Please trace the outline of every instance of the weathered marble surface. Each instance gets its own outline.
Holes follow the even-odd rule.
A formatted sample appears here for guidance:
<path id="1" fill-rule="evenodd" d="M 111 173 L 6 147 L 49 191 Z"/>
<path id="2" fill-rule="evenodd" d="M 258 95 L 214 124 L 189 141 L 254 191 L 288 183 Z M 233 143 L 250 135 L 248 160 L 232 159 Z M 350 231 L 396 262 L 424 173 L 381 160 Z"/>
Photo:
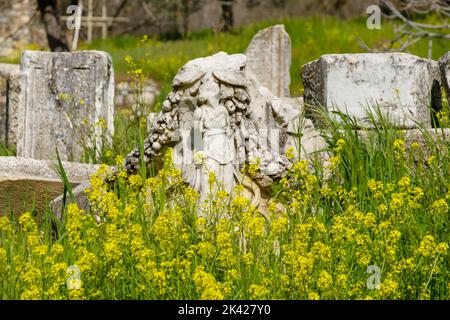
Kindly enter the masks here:
<path id="1" fill-rule="evenodd" d="M 90 188 L 89 180 L 84 180 L 73 188 L 72 191 L 75 201 L 79 208 L 86 211 L 89 207 L 89 201 L 85 192 L 86 189 Z M 53 214 L 60 219 L 63 219 L 63 210 L 62 212 L 64 198 L 64 194 L 60 191 L 58 196 L 52 200 L 49 204 L 50 209 Z M 66 195 L 66 205 L 72 201 L 68 193 Z"/>
<path id="2" fill-rule="evenodd" d="M 283 25 L 276 25 L 260 31 L 253 37 L 245 53 L 247 59 L 246 70 L 253 74 L 259 82 L 276 96 L 281 97 L 290 97 L 290 81 L 291 53 L 292 49 L 291 40 Z"/>
<path id="3" fill-rule="evenodd" d="M 17 157 L 0 157 L 0 215 L 9 214 L 11 209 L 14 214 L 18 215 L 22 213 L 26 210 L 37 209 L 42 214 L 51 200 L 62 193 L 64 189 L 63 183 L 56 170 L 56 163 L 48 160 L 39 160 Z M 99 165 L 84 164 L 71 162 L 63 161 L 63 165 L 65 169 L 69 182 L 75 187 L 87 179 L 98 170 Z"/>
<path id="4" fill-rule="evenodd" d="M 367 54 L 336 54 L 324 55 L 319 59 L 302 66 L 302 77 L 305 89 L 304 95 L 305 103 L 311 106 L 322 108 L 326 111 L 340 111 L 356 119 L 362 124 L 368 124 L 367 109 L 374 113 L 378 105 L 384 115 L 389 114 L 390 120 L 400 127 L 407 128 L 414 128 L 420 126 L 431 127 L 431 117 L 430 106 L 435 109 L 439 109 L 440 99 L 440 87 L 441 77 L 439 67 L 437 62 L 402 53 L 371 53 Z"/>
<path id="5" fill-rule="evenodd" d="M 21 61 L 23 99 L 18 112 L 18 122 L 17 155 L 37 159 L 54 159 L 57 147 L 62 158 L 68 160 L 79 161 L 82 155 L 82 148 L 80 144 L 80 138 L 89 136 L 88 129 L 92 128 L 97 139 L 97 147 L 100 147 L 101 140 L 100 135 L 106 130 L 112 134 L 114 130 L 114 75 L 111 58 L 107 53 L 96 51 L 83 51 L 68 53 L 56 53 L 33 51 L 23 51 Z M 104 119 L 105 126 L 98 125 L 99 119 Z"/>
<path id="6" fill-rule="evenodd" d="M 439 63 L 441 71 L 443 86 L 446 92 L 446 95 L 449 100 L 450 98 L 450 51 L 440 59 Z"/>
<path id="7" fill-rule="evenodd" d="M 0 63 L 0 143 L 9 148 L 14 149 L 17 142 L 18 114 L 18 108 L 20 104 L 21 90 L 20 66 L 15 64 L 10 64 Z"/>

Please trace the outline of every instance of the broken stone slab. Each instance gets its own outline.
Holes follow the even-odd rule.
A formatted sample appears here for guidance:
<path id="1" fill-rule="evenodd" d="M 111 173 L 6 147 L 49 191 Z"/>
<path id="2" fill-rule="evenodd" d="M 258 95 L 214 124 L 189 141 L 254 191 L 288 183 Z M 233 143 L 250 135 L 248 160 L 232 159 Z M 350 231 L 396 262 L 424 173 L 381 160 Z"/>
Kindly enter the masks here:
<path id="1" fill-rule="evenodd" d="M 249 116 L 254 123 L 259 135 L 261 145 L 268 147 L 280 154 L 284 155 L 289 138 L 286 129 L 289 123 L 295 119 L 298 119 L 301 113 L 302 107 L 299 100 L 295 98 L 280 98 L 276 96 L 268 89 L 259 83 L 256 77 L 248 71 L 246 72 L 247 84 L 247 88 L 250 99 L 250 106 L 251 112 Z"/>
<path id="2" fill-rule="evenodd" d="M 19 215 L 26 211 L 36 209 L 39 213 L 43 213 L 50 201 L 59 195 L 64 192 L 64 185 L 57 172 L 57 167 L 56 162 L 48 160 L 39 160 L 17 157 L 0 157 L 0 215 L 7 215 L 11 213 Z M 86 164 L 62 161 L 69 182 L 75 187 L 87 179 L 98 170 L 99 165 Z"/>
<path id="3" fill-rule="evenodd" d="M 283 25 L 276 25 L 259 31 L 253 38 L 246 51 L 247 61 L 246 70 L 255 75 L 258 80 L 263 86 L 267 88 L 276 96 L 281 98 L 290 96 L 290 87 L 291 47 L 291 40 Z"/>
<path id="4" fill-rule="evenodd" d="M 418 143 L 420 147 L 420 152 L 425 154 L 427 157 L 431 156 L 434 150 L 430 150 L 430 146 L 434 146 L 440 143 L 445 149 L 448 141 L 450 141 L 450 128 L 433 128 L 431 129 L 416 129 L 406 130 L 402 131 L 404 135 L 405 144 L 407 148 L 411 148 L 412 143 Z M 445 141 L 445 146 L 441 144 Z"/>
<path id="5" fill-rule="evenodd" d="M 114 75 L 111 57 L 107 53 L 98 51 L 85 51 L 57 53 L 34 51 L 23 51 L 21 61 L 23 99 L 18 112 L 19 122 L 17 144 L 17 155 L 37 159 L 55 159 L 57 147 L 62 159 L 73 161 L 80 161 L 83 151 L 81 139 L 90 139 L 84 141 L 89 147 L 93 147 L 94 140 L 97 148 L 101 148 L 102 135 L 112 135 L 114 130 Z"/>
<path id="6" fill-rule="evenodd" d="M 84 180 L 80 184 L 71 190 L 73 194 L 75 202 L 78 206 L 79 209 L 86 211 L 89 207 L 89 201 L 85 192 L 86 189 L 90 188 L 89 180 Z M 51 211 L 58 219 L 63 220 L 63 214 L 64 192 L 52 200 L 49 205 Z M 68 193 L 66 195 L 66 204 L 73 203 Z"/>
<path id="7" fill-rule="evenodd" d="M 328 145 L 325 139 L 315 127 L 311 120 L 301 116 L 298 120 L 290 122 L 287 129 L 288 137 L 286 148 L 293 148 L 296 156 L 295 160 L 308 160 L 312 168 L 314 166 L 314 162 L 317 160 L 319 164 L 323 166 L 329 158 L 328 149 Z"/>
<path id="8" fill-rule="evenodd" d="M 12 150 L 16 150 L 17 142 L 17 138 L 19 135 L 19 117 L 21 113 L 19 112 L 22 101 L 22 83 L 21 85 L 22 78 L 21 73 L 15 73 L 10 75 L 9 81 L 9 85 L 7 99 L 8 99 L 7 108 L 7 122 L 5 130 L 5 145 Z"/>
<path id="9" fill-rule="evenodd" d="M 0 143 L 9 148 L 14 150 L 17 140 L 16 141 L 17 134 L 18 120 L 17 116 L 18 112 L 17 109 L 20 102 L 21 93 L 20 76 L 20 66 L 16 64 L 10 64 L 0 63 Z"/>
<path id="10" fill-rule="evenodd" d="M 450 52 L 449 52 L 441 58 L 439 62 L 440 67 L 441 71 L 443 86 L 445 90 L 447 99 L 450 101 Z"/>
<path id="11" fill-rule="evenodd" d="M 311 120 L 305 117 L 304 101 L 302 97 L 291 97 L 281 99 L 286 103 L 292 106 L 299 111 L 299 116 L 292 118 L 294 119 L 289 120 L 285 130 L 287 137 L 284 147 L 284 151 L 285 151 L 293 147 L 295 156 L 295 161 L 302 160 L 308 160 L 312 168 L 316 159 L 320 165 L 324 165 L 329 158 L 328 150 L 328 146 L 325 139 L 316 128 Z"/>
<path id="12" fill-rule="evenodd" d="M 383 115 L 388 115 L 391 121 L 400 128 L 432 127 L 431 109 L 440 110 L 440 87 L 441 79 L 438 62 L 417 57 L 409 54 L 399 53 L 368 53 L 366 54 L 342 54 L 324 55 L 317 60 L 304 65 L 302 69 L 302 78 L 305 90 L 304 98 L 308 113 L 314 120 L 314 109 L 318 107 L 327 112 L 338 111 L 355 118 L 359 124 L 366 125 L 370 124 L 367 110 L 375 114 L 378 106 Z M 333 118 L 339 119 L 338 115 L 332 115 Z"/>

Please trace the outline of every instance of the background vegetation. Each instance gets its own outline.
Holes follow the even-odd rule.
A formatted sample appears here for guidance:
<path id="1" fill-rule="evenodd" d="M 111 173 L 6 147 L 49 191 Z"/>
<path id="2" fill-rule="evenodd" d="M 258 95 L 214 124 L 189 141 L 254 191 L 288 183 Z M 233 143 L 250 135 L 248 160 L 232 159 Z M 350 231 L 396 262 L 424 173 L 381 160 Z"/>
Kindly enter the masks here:
<path id="1" fill-rule="evenodd" d="M 102 50 L 108 52 L 113 58 L 117 80 L 129 79 L 129 67 L 124 57 L 131 56 L 143 69 L 143 73 L 145 77 L 158 80 L 162 86 L 167 86 L 180 67 L 188 61 L 195 58 L 212 54 L 220 51 L 224 51 L 230 54 L 244 52 L 253 36 L 261 29 L 276 24 L 284 24 L 292 40 L 291 94 L 299 97 L 302 86 L 300 75 L 300 69 L 302 65 L 318 58 L 323 54 L 338 53 L 350 53 L 367 52 L 359 43 L 359 38 L 372 48 L 381 48 L 384 43 L 393 37 L 393 20 L 383 20 L 381 29 L 368 30 L 366 26 L 366 18 L 343 20 L 332 16 L 324 17 L 293 18 L 260 22 L 241 28 L 235 28 L 226 33 L 218 33 L 208 30 L 189 33 L 184 39 L 164 41 L 156 39 L 140 38 L 133 36 L 120 36 L 109 38 L 105 40 L 97 40 L 90 44 L 82 45 L 81 49 Z M 434 42 L 433 59 L 438 59 L 449 50 L 448 40 L 438 40 Z M 412 53 L 422 57 L 427 57 L 428 47 L 428 41 L 421 41 L 409 48 Z M 3 61 L 19 63 L 19 56 L 3 59 Z M 424 20 L 430 22 L 437 18 L 428 15 Z"/>
<path id="2" fill-rule="evenodd" d="M 207 203 L 197 204 L 198 194 L 183 183 L 179 172 L 171 164 L 170 149 L 166 155 L 164 169 L 155 174 L 145 170 L 129 177 L 121 170 L 112 185 L 103 183 L 108 171 L 105 166 L 91 178 L 91 188 L 86 191 L 93 207 L 86 213 L 69 204 L 62 224 L 48 211 L 40 214 L 39 224 L 35 222 L 38 213 L 31 208 L 18 220 L 13 215 L 0 217 L 0 299 L 324 299 L 450 299 L 449 235 L 448 231 L 450 191 L 450 141 L 446 139 L 437 142 L 424 132 L 424 139 L 407 140 L 404 133 L 394 129 L 386 119 L 373 117 L 374 130 L 355 131 L 348 118 L 339 124 L 323 114 L 323 133 L 329 144 L 330 161 L 326 164 L 298 161 L 287 176 L 274 187 L 266 215 L 260 215 L 240 193 L 242 186 L 235 190 L 237 196 L 232 199 L 224 192 L 213 193 Z M 145 75 L 159 80 L 166 89 L 174 73 L 189 59 L 223 50 L 231 53 L 243 52 L 252 36 L 263 27 L 282 22 L 293 39 L 292 94 L 300 95 L 299 67 L 325 53 L 360 52 L 357 37 L 374 46 L 380 45 L 389 33 L 389 24 L 380 31 L 367 30 L 363 19 L 344 21 L 333 18 L 308 18 L 265 22 L 224 34 L 214 34 L 208 31 L 193 33 L 187 39 L 167 42 L 129 37 L 119 37 L 84 47 L 108 51 L 113 57 L 118 78 L 131 78 L 139 87 Z M 150 106 L 140 106 L 141 110 L 117 112 L 113 148 L 98 151 L 86 150 L 87 161 L 122 164 L 124 155 L 145 139 L 145 115 Z M 376 266 L 381 273 L 379 290 L 366 287 L 368 266 Z M 427 56 L 427 43 L 412 47 L 413 53 Z M 436 59 L 447 50 L 446 43 L 437 43 L 434 52 Z M 443 123 L 448 120 L 448 105 L 439 116 Z M 217 183 L 213 174 L 210 178 L 211 187 Z"/>
<path id="3" fill-rule="evenodd" d="M 164 83 L 168 83 L 181 66 L 190 60 L 202 56 L 206 56 L 221 51 L 229 53 L 244 53 L 251 39 L 259 30 L 275 24 L 284 24 L 292 40 L 291 94 L 299 97 L 302 86 L 300 75 L 300 69 L 302 65 L 318 58 L 323 54 L 338 53 L 349 53 L 366 52 L 359 44 L 359 39 L 363 40 L 369 47 L 380 48 L 382 44 L 393 36 L 392 21 L 383 21 L 382 29 L 369 30 L 366 26 L 366 18 L 344 20 L 334 17 L 310 17 L 308 18 L 296 18 L 261 22 L 246 27 L 234 29 L 228 33 L 215 33 L 210 30 L 206 30 L 189 34 L 186 39 L 170 41 L 162 41 L 154 40 L 136 45 L 140 40 L 130 36 L 122 36 L 109 39 L 105 41 L 97 41 L 83 48 L 103 50 L 112 55 L 118 77 L 126 75 L 128 67 L 124 59 L 128 54 L 142 64 L 145 76 L 158 80 Z M 433 53 L 433 59 L 439 59 L 449 48 L 448 40 L 436 41 Z M 426 40 L 416 44 L 410 48 L 412 53 L 422 57 L 427 57 L 428 44 Z M 432 20 L 433 16 L 426 19 Z"/>

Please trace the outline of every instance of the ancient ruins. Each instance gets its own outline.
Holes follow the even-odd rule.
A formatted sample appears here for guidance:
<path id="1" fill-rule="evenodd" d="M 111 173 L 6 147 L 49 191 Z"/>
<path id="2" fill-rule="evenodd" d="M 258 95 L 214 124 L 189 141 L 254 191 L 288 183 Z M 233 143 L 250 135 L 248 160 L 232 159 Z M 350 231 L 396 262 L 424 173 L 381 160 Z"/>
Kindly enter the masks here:
<path id="1" fill-rule="evenodd" d="M 302 70 L 302 78 L 305 89 L 304 97 L 307 104 L 321 106 L 326 112 L 339 111 L 357 119 L 363 124 L 368 124 L 367 112 L 376 113 L 376 108 L 380 108 L 383 114 L 389 115 L 391 121 L 400 127 L 407 128 L 414 128 L 420 125 L 430 128 L 432 123 L 431 119 L 430 104 L 432 110 L 440 110 L 441 96 L 441 75 L 438 62 L 420 58 L 409 54 L 401 53 L 370 53 L 366 54 L 357 54 L 325 55 L 316 60 L 305 65 Z"/>
<path id="2" fill-rule="evenodd" d="M 45 208 L 53 199 L 61 194 L 64 189 L 63 183 L 55 167 L 55 163 L 50 160 L 36 160 L 31 158 L 15 157 L 0 157 L 0 203 L 5 210 L 7 208 L 15 214 L 20 214 L 27 210 L 30 206 L 34 206 L 38 211 L 43 212 Z M 87 179 L 98 170 L 99 165 L 85 164 L 73 162 L 63 161 L 63 165 L 67 173 L 69 181 L 75 186 L 80 184 Z M 55 212 L 61 211 L 62 207 L 55 207 Z"/>
<path id="3" fill-rule="evenodd" d="M 185 65 L 173 79 L 173 90 L 163 104 L 161 112 L 157 115 L 149 136 L 145 143 L 145 155 L 148 162 L 159 155 L 163 146 L 172 143 L 180 143 L 181 147 L 175 149 L 175 163 L 182 171 L 186 182 L 201 192 L 202 196 L 206 197 L 208 190 L 208 173 L 213 170 L 219 180 L 223 182 L 224 189 L 231 192 L 236 182 L 241 180 L 240 173 L 243 165 L 252 161 L 260 161 L 260 173 L 258 178 L 278 178 L 292 165 L 282 152 L 288 139 L 284 131 L 284 140 L 271 141 L 270 130 L 285 129 L 290 121 L 297 119 L 300 113 L 298 109 L 283 102 L 255 80 L 250 73 L 246 73 L 246 56 L 241 54 L 233 55 L 219 53 L 209 57 L 196 59 Z M 126 159 L 126 168 L 129 172 L 135 172 L 139 163 L 139 149 L 135 149 Z"/>
<path id="4" fill-rule="evenodd" d="M 79 142 L 81 135 L 86 134 L 83 130 L 83 122 L 87 123 L 89 127 L 93 126 L 101 119 L 105 120 L 106 128 L 109 132 L 114 132 L 114 73 L 110 56 L 104 52 L 90 51 L 85 51 L 70 53 L 51 53 L 32 51 L 23 51 L 21 65 L 23 90 L 23 99 L 19 123 L 17 147 L 17 155 L 37 159 L 55 158 L 55 145 L 64 159 L 76 161 L 81 161 L 82 152 Z M 95 129 L 96 141 L 101 142 L 102 127 L 98 125 Z"/>
<path id="5" fill-rule="evenodd" d="M 367 112 L 375 113 L 377 108 L 401 129 L 410 132 L 405 136 L 416 136 L 419 128 L 433 132 L 432 115 L 441 109 L 441 87 L 450 95 L 450 54 L 445 55 L 439 62 L 399 53 L 355 54 L 328 54 L 303 66 L 301 73 L 304 86 L 304 97 L 291 97 L 289 90 L 291 58 L 291 41 L 283 26 L 279 25 L 259 31 L 244 54 L 229 54 L 222 52 L 190 61 L 181 68 L 172 81 L 172 90 L 167 96 L 159 113 L 149 115 L 149 132 L 144 144 L 144 160 L 149 163 L 162 155 L 165 147 L 174 147 L 174 163 L 182 172 L 184 181 L 200 192 L 204 200 L 208 192 L 208 174 L 214 172 L 222 188 L 230 192 L 239 181 L 244 181 L 254 205 L 260 205 L 260 192 L 285 175 L 295 160 L 317 157 L 325 164 L 328 157 L 326 141 L 319 133 L 320 124 L 315 117 L 317 111 L 328 112 L 339 111 L 352 117 L 362 126 L 368 123 Z M 16 158 L 0 159 L 0 188 L 19 180 L 56 182 L 57 178 L 48 171 L 46 161 L 55 159 L 56 146 L 64 160 L 79 161 L 81 154 L 75 130 L 77 121 L 86 121 L 91 125 L 104 118 L 104 129 L 114 132 L 114 76 L 111 58 L 104 52 L 86 51 L 70 53 L 53 53 L 24 51 L 20 66 L 0 64 L 0 138 L 5 145 L 17 145 L 17 156 L 30 159 Z M 82 184 L 74 190 L 78 200 L 82 199 L 89 175 L 96 170 L 96 166 L 65 162 L 71 183 Z M 137 148 L 126 157 L 125 167 L 129 174 L 138 172 L 141 151 Z M 130 96 L 129 88 L 120 84 L 120 104 Z M 253 176 L 245 175 L 245 167 L 256 163 L 259 169 Z M 62 200 L 61 196 L 52 203 L 53 211 L 58 212 Z M 155 100 L 156 91 L 148 89 L 148 104 Z M 24 173 L 14 177 L 8 176 L 13 167 Z M 285 156 L 288 149 L 294 150 L 294 158 Z M 36 168 L 30 173 L 22 166 Z"/>

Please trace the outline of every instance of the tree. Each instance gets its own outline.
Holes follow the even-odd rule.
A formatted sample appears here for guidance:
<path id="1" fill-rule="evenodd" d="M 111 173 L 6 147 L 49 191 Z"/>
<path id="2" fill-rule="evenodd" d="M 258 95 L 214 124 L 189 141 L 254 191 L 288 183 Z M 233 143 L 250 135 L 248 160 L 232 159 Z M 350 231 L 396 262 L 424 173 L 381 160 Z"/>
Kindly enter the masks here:
<path id="1" fill-rule="evenodd" d="M 222 11 L 222 31 L 228 32 L 226 31 L 228 31 L 232 28 L 234 24 L 234 20 L 233 9 L 234 0 L 220 0 L 221 7 Z"/>
<path id="2" fill-rule="evenodd" d="M 58 0 L 37 0 L 38 5 L 38 9 L 40 13 L 42 21 L 44 25 L 47 36 L 48 43 L 50 50 L 55 52 L 70 51 L 69 48 L 68 43 L 65 32 L 60 20 L 60 13 L 59 11 Z"/>
<path id="3" fill-rule="evenodd" d="M 383 47 L 381 51 L 405 51 L 414 44 L 422 40 L 428 40 L 428 58 L 432 58 L 433 41 L 436 39 L 443 39 L 450 40 L 450 0 L 396 0 L 392 1 L 386 0 L 379 0 L 379 4 L 382 12 L 385 17 L 395 21 L 394 30 L 395 37 L 387 42 Z M 420 21 L 426 15 L 435 15 L 432 23 L 424 23 Z M 366 46 L 365 44 L 361 42 L 362 46 L 371 51 L 375 51 Z"/>
<path id="4" fill-rule="evenodd" d="M 221 31 L 228 32 L 234 25 L 234 19 L 233 6 L 236 1 L 234 0 L 219 0 L 222 11 L 222 15 L 221 22 L 222 26 Z M 270 4 L 275 7 L 285 7 L 288 0 L 270 0 L 265 2 L 261 0 L 247 0 L 246 3 L 247 7 L 250 8 L 257 7 L 266 4 Z"/>
<path id="5" fill-rule="evenodd" d="M 198 10 L 202 7 L 203 1 L 201 0 L 181 0 L 178 6 L 181 10 L 182 24 L 181 22 L 182 28 L 182 32 L 185 37 L 189 32 L 190 31 L 189 26 L 189 18 L 191 14 Z"/>
<path id="6" fill-rule="evenodd" d="M 189 23 L 189 19 L 191 15 L 202 7 L 204 0 L 141 0 L 140 2 L 146 17 L 143 21 L 140 21 L 138 25 L 146 24 L 155 26 L 159 30 L 158 34 L 171 38 L 175 38 L 181 36 L 185 36 L 190 32 Z"/>

